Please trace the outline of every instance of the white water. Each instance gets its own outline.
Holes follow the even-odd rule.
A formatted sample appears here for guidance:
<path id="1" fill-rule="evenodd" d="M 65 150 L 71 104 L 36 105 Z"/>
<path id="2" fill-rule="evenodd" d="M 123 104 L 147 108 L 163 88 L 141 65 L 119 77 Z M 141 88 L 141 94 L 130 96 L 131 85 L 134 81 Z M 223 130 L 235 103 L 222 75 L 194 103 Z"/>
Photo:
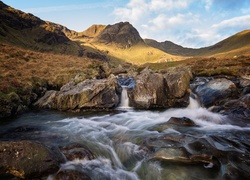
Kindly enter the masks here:
<path id="1" fill-rule="evenodd" d="M 158 179 L 191 179 L 190 173 L 198 175 L 203 173 L 200 169 L 196 170 L 191 166 L 180 166 L 169 164 L 167 168 L 157 161 L 150 161 L 150 155 L 146 149 L 142 148 L 142 144 L 146 139 L 159 137 L 169 135 L 174 136 L 183 135 L 187 135 L 196 139 L 205 138 L 214 147 L 223 151 L 245 151 L 243 144 L 237 150 L 232 144 L 228 144 L 215 140 L 209 136 L 218 137 L 225 137 L 240 144 L 243 139 L 246 143 L 250 136 L 250 125 L 238 126 L 230 124 L 227 117 L 220 114 L 213 113 L 206 109 L 201 107 L 195 99 L 190 98 L 190 105 L 186 108 L 175 108 L 164 111 L 140 111 L 132 109 L 128 111 L 117 111 L 107 114 L 99 113 L 79 115 L 78 117 L 68 117 L 68 114 L 53 114 L 53 112 L 25 114 L 8 125 L 10 128 L 26 125 L 36 127 L 40 125 L 47 128 L 39 135 L 39 131 L 31 136 L 35 138 L 40 135 L 42 140 L 50 141 L 45 135 L 50 135 L 57 141 L 58 136 L 63 142 L 84 144 L 94 153 L 97 158 L 93 160 L 79 160 L 71 161 L 61 165 L 63 169 L 79 169 L 87 174 L 93 179 L 136 179 Z M 172 117 L 186 117 L 192 120 L 198 126 L 190 127 L 167 127 L 160 132 L 155 129 L 160 124 L 165 123 Z M 2 125 L 0 131 L 7 130 L 6 126 Z M 210 166 L 200 166 L 203 168 Z M 171 148 L 171 143 L 168 147 Z"/>
<path id="2" fill-rule="evenodd" d="M 151 137 L 157 137 L 163 134 L 183 134 L 176 129 L 168 128 L 162 132 L 150 129 L 158 124 L 165 123 L 172 117 L 186 117 L 194 121 L 200 127 L 192 127 L 195 131 L 204 133 L 209 132 L 217 133 L 219 131 L 225 131 L 236 130 L 241 131 L 245 130 L 250 131 L 249 127 L 245 128 L 227 124 L 227 117 L 211 112 L 204 108 L 200 107 L 199 103 L 194 99 L 190 97 L 190 105 L 186 108 L 170 109 L 163 112 L 141 111 L 128 111 L 116 114 L 101 115 L 92 117 L 72 118 L 67 118 L 56 122 L 56 126 L 52 125 L 56 130 L 63 134 L 68 141 L 73 142 L 82 143 L 88 146 L 92 152 L 93 152 L 99 157 L 94 160 L 83 160 L 68 162 L 61 167 L 64 168 L 71 168 L 72 166 L 80 168 L 94 179 L 161 179 L 162 169 L 158 163 L 147 161 L 147 152 L 139 147 L 144 139 Z M 121 107 L 128 107 L 128 100 L 126 92 L 126 87 L 123 92 Z M 186 174 L 181 177 L 186 177 L 189 175 Z"/>
<path id="3" fill-rule="evenodd" d="M 119 108 L 123 109 L 130 108 L 129 105 L 129 99 L 128 95 L 127 88 L 126 86 L 122 86 L 121 101 Z"/>

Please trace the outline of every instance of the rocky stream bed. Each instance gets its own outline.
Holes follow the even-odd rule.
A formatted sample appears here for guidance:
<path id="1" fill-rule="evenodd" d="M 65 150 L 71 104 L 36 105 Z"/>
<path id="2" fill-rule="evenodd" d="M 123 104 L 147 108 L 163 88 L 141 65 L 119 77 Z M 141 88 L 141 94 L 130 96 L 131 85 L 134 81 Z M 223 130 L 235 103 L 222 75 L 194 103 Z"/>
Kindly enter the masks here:
<path id="1" fill-rule="evenodd" d="M 0 179 L 7 179 L 248 179 L 250 175 L 250 93 L 250 82 L 249 77 L 233 77 L 225 76 L 203 77 L 193 77 L 190 70 L 168 72 L 164 74 L 154 73 L 146 68 L 135 77 L 131 77 L 125 74 L 117 76 L 112 75 L 104 79 L 86 80 L 77 84 L 73 81 L 65 85 L 58 91 L 47 91 L 44 96 L 33 105 L 39 108 L 13 118 L 7 118 L 1 121 L 0 132 Z M 123 102 L 127 98 L 129 104 Z M 124 107 L 119 107 L 120 103 Z"/>

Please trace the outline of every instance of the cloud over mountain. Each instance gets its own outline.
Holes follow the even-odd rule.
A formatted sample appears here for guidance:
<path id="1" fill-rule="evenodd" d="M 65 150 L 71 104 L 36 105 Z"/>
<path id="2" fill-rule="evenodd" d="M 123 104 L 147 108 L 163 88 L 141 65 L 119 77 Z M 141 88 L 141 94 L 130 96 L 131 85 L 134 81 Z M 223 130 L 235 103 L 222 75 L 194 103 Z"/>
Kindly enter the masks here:
<path id="1" fill-rule="evenodd" d="M 243 0 L 241 2 L 234 0 L 131 0 L 124 6 L 115 8 L 113 13 L 116 17 L 116 21 L 129 21 L 135 26 L 144 38 L 153 38 L 159 40 L 169 40 L 175 42 L 184 46 L 193 47 L 207 46 L 219 41 L 239 31 L 250 28 L 249 15 L 245 15 L 248 11 L 246 7 L 249 7 L 249 1 Z M 231 28 L 227 32 L 226 28 Z"/>

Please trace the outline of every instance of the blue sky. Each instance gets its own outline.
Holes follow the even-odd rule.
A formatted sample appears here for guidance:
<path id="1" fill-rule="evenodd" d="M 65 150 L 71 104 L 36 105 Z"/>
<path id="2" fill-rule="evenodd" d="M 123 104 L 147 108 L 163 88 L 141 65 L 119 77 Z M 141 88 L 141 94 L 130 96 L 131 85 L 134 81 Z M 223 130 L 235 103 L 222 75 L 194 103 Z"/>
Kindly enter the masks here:
<path id="1" fill-rule="evenodd" d="M 238 32 L 246 29 L 250 29 L 250 0 L 104 0 L 100 1 L 94 0 L 44 0 L 40 1 L 30 0 L 3 0 L 3 2 L 17 9 L 34 14 L 42 19 L 61 24 L 73 30 L 79 31 L 83 31 L 93 24 L 113 24 L 122 21 L 128 21 L 138 30 L 142 38 L 151 38 L 161 42 L 169 40 L 185 47 L 202 47 L 212 45 Z"/>

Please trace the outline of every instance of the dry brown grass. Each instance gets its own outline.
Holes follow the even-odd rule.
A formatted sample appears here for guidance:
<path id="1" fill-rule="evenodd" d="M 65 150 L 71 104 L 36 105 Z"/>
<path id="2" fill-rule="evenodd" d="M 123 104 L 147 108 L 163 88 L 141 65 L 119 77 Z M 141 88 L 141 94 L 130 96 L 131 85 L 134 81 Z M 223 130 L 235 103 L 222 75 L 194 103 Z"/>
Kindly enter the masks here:
<path id="1" fill-rule="evenodd" d="M 59 87 L 77 75 L 81 75 L 83 79 L 86 78 L 91 78 L 95 76 L 98 72 L 98 68 L 101 62 L 89 59 L 85 57 L 81 57 L 64 55 L 57 55 L 48 53 L 44 53 L 36 52 L 28 50 L 24 50 L 13 46 L 4 44 L 0 44 L 0 91 L 8 93 L 8 92 L 15 91 L 26 88 L 31 87 L 35 83 L 47 83 L 52 86 Z"/>

